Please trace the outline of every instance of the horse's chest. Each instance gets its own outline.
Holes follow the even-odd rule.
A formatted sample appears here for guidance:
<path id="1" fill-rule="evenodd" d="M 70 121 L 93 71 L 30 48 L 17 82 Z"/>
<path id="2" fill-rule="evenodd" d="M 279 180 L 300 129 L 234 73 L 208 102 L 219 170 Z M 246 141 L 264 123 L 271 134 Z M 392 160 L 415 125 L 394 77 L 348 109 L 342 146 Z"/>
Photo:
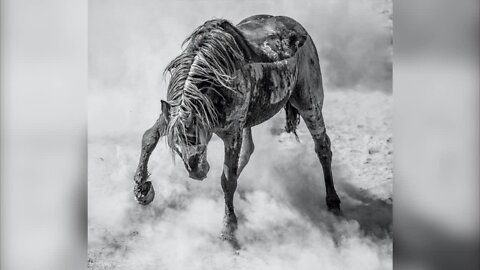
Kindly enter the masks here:
<path id="1" fill-rule="evenodd" d="M 243 72 L 243 77 L 241 82 L 241 86 L 246 88 L 244 91 L 250 92 L 250 98 L 247 119 L 247 125 L 255 125 L 264 122 L 273 116 L 285 105 L 291 94 L 295 85 L 297 76 L 296 67 L 296 58 L 294 58 L 272 63 L 256 63 L 246 66 Z"/>

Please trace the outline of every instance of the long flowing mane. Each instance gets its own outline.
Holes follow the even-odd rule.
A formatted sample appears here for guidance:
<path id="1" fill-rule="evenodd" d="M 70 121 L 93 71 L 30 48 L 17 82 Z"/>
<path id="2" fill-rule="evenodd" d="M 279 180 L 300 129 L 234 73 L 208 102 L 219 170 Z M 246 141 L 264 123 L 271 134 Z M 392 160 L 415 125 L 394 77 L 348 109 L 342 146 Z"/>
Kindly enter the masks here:
<path id="1" fill-rule="evenodd" d="M 234 72 L 244 64 L 244 56 L 233 36 L 221 27 L 221 23 L 225 23 L 225 20 L 211 20 L 200 26 L 183 42 L 182 46 L 187 45 L 182 53 L 168 64 L 164 73 L 170 73 L 170 79 L 167 92 L 167 99 L 171 106 L 170 113 L 170 120 L 166 132 L 167 141 L 170 147 L 174 146 L 174 138 L 186 138 L 186 124 L 191 117 L 195 115 L 196 123 L 196 128 L 211 129 L 217 124 L 218 118 L 216 109 L 210 97 L 206 95 L 205 91 L 210 89 L 221 95 L 223 91 L 237 91 L 234 86 Z M 187 144 L 189 140 L 178 140 Z"/>

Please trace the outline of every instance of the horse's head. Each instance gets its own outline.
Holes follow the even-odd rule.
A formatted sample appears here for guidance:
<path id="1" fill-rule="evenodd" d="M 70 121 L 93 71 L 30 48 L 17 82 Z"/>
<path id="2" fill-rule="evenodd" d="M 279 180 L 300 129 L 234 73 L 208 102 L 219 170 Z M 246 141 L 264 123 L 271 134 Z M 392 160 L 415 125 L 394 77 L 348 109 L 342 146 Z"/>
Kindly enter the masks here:
<path id="1" fill-rule="evenodd" d="M 219 125 L 219 118 L 218 105 L 215 101 L 220 99 L 225 100 L 232 94 L 243 95 L 237 88 L 237 71 L 246 63 L 243 53 L 236 41 L 235 37 L 224 29 L 221 23 L 208 23 L 200 27 L 185 41 L 188 45 L 181 54 L 172 60 L 165 69 L 165 74 L 170 73 L 170 79 L 167 90 L 167 98 L 170 105 L 166 102 L 161 103 L 165 105 L 164 116 L 168 112 L 169 117 L 166 135 L 170 148 L 181 156 L 191 178 L 201 180 L 205 178 L 209 169 L 207 158 L 207 145 L 212 135 L 212 130 Z"/>
<path id="2" fill-rule="evenodd" d="M 210 167 L 207 160 L 207 146 L 212 136 L 212 132 L 199 122 L 202 121 L 195 115 L 191 114 L 182 116 L 175 119 L 170 119 L 170 105 L 166 102 L 162 100 L 162 111 L 169 122 L 169 132 L 167 132 L 167 138 L 169 146 L 181 157 L 188 172 L 190 178 L 197 180 L 201 180 L 205 179 L 209 171 Z"/>

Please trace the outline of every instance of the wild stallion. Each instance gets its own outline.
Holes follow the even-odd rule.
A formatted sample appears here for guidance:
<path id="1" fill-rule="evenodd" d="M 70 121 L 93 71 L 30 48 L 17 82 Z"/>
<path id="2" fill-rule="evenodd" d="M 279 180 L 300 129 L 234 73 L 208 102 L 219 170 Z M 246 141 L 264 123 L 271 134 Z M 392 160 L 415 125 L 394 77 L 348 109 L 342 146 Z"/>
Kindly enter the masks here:
<path id="1" fill-rule="evenodd" d="M 223 140 L 225 155 L 221 185 L 224 192 L 225 204 L 224 228 L 222 234 L 224 239 L 233 241 L 238 222 L 234 211 L 233 200 L 238 178 L 254 150 L 251 128 L 264 122 L 272 117 L 283 107 L 286 112 L 286 131 L 295 133 L 301 115 L 314 141 L 316 153 L 322 165 L 326 189 L 326 203 L 329 210 L 335 213 L 340 213 L 340 201 L 334 187 L 331 168 L 332 153 L 330 149 L 330 140 L 326 132 L 322 111 L 324 97 L 320 67 L 316 48 L 311 38 L 303 27 L 292 18 L 281 16 L 257 15 L 245 19 L 235 26 L 226 20 L 216 19 L 208 21 L 196 29 L 184 42 L 184 51 L 169 63 L 165 70 L 170 76 L 166 101 L 161 101 L 161 113 L 155 124 L 143 134 L 141 156 L 134 178 L 135 183 L 134 194 L 139 204 L 147 205 L 154 199 L 154 189 L 148 178 L 147 162 L 160 137 L 166 136 L 169 147 L 181 157 L 191 178 L 198 180 L 205 179 L 210 168 L 207 159 L 207 146 L 213 132 Z"/>

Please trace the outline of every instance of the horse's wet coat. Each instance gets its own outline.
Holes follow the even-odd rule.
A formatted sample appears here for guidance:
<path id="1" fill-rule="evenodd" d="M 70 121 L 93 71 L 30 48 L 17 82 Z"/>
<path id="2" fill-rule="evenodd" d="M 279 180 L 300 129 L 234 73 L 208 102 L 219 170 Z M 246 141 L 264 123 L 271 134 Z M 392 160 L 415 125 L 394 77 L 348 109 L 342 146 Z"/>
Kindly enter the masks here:
<path id="1" fill-rule="evenodd" d="M 299 48 L 302 47 L 308 36 L 308 34 L 302 26 L 291 18 L 282 16 L 258 15 L 246 19 L 237 24 L 237 28 L 241 31 L 243 35 L 250 45 L 259 54 L 263 54 L 264 58 L 261 60 L 268 62 L 275 62 L 293 57 Z"/>
<path id="2" fill-rule="evenodd" d="M 250 93 L 248 104 L 249 104 L 245 126 L 252 126 L 257 125 L 267 120 L 277 113 L 280 109 L 284 107 L 292 92 L 297 78 L 296 57 L 272 63 L 254 63 L 245 66 L 241 72 L 243 76 L 239 76 L 239 87 L 243 88 Z"/>
<path id="3" fill-rule="evenodd" d="M 187 40 L 188 45 L 182 54 L 170 63 L 168 69 L 175 80 L 169 85 L 167 102 L 162 101 L 162 114 L 153 127 L 146 131 L 143 137 L 140 161 L 134 178 L 136 185 L 134 191 L 136 199 L 142 204 L 149 204 L 154 196 L 152 185 L 147 182 L 148 175 L 147 167 L 148 159 L 160 137 L 169 136 L 169 142 L 175 142 L 177 133 L 191 128 L 191 123 L 209 120 L 201 126 L 203 139 L 201 144 L 193 145 L 184 144 L 185 151 L 199 148 L 204 149 L 186 159 L 182 149 L 176 149 L 177 153 L 181 156 L 191 177 L 200 180 L 205 178 L 209 168 L 205 150 L 213 132 L 223 140 L 225 147 L 225 158 L 221 180 L 221 185 L 225 195 L 225 214 L 223 236 L 238 248 L 234 233 L 237 227 L 237 221 L 233 205 L 233 200 L 238 178 L 254 150 L 251 128 L 271 118 L 284 106 L 287 112 L 287 132 L 295 132 L 298 116 L 302 117 L 314 140 L 315 151 L 322 165 L 326 187 L 326 202 L 329 209 L 336 213 L 340 213 L 340 201 L 335 191 L 331 169 L 331 160 L 330 141 L 326 132 L 322 113 L 323 101 L 323 89 L 319 61 L 314 43 L 303 27 L 293 19 L 282 16 L 256 15 L 241 21 L 236 27 L 225 20 L 212 20 L 197 28 Z M 175 119 L 169 118 L 173 110 Z M 172 127 L 177 128 L 173 133 Z M 215 109 L 214 115 L 210 112 Z"/>
<path id="4" fill-rule="evenodd" d="M 310 38 L 304 28 L 291 18 L 280 16 L 258 15 L 246 19 L 240 22 L 237 27 L 254 53 L 256 57 L 237 71 L 237 87 L 246 96 L 236 101 L 231 101 L 230 105 L 237 104 L 231 114 L 223 117 L 226 121 L 236 119 L 247 127 L 258 125 L 274 116 L 288 101 L 297 83 L 299 55 L 304 53 L 302 48 L 306 42 L 311 42 Z M 248 111 L 244 111 L 246 107 L 248 103 Z M 229 111 L 227 107 L 225 112 Z"/>

